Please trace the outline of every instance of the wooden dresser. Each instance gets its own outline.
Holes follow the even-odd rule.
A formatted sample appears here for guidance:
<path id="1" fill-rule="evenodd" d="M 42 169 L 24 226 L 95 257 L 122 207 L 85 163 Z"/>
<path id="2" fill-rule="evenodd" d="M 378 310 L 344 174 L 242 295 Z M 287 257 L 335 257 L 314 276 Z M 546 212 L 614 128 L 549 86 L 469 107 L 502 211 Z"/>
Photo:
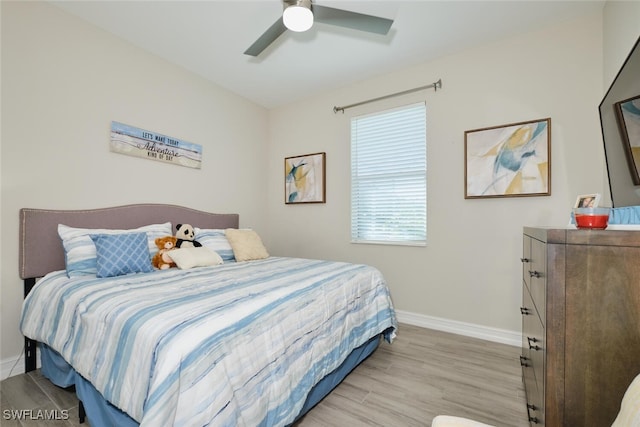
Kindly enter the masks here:
<path id="1" fill-rule="evenodd" d="M 527 410 L 531 425 L 579 427 L 583 426 L 610 427 L 619 410 L 624 393 L 636 375 L 640 374 L 640 231 L 585 230 L 525 227 L 523 235 L 523 300 L 521 309 L 522 317 L 523 343 L 521 359 L 527 402 Z"/>

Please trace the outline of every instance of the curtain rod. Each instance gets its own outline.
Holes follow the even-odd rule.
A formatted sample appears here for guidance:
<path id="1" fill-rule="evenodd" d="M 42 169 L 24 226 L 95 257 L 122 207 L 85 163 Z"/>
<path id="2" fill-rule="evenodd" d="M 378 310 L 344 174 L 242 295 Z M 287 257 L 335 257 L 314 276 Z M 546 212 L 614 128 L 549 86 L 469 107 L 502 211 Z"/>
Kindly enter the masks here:
<path id="1" fill-rule="evenodd" d="M 434 92 L 442 88 L 442 83 L 440 78 L 437 82 L 428 85 L 407 90 L 379 97 L 340 107 L 336 106 L 333 107 L 333 112 L 336 113 L 340 111 L 344 114 L 344 110 L 354 107 L 373 102 L 378 101 L 397 96 L 403 95 L 414 92 L 431 88 L 434 88 Z"/>

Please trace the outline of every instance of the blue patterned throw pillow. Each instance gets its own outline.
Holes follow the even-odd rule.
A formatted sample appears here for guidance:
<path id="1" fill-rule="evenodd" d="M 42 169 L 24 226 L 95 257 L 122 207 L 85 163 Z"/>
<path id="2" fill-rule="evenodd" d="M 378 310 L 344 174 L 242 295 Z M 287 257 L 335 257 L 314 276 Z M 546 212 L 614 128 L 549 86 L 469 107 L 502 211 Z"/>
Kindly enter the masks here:
<path id="1" fill-rule="evenodd" d="M 90 236 L 96 246 L 97 277 L 101 278 L 118 276 L 133 273 L 144 273 L 154 271 L 151 260 L 146 233 L 128 233 L 124 234 L 102 234 Z"/>
<path id="2" fill-rule="evenodd" d="M 100 229 L 78 228 L 60 224 L 58 226 L 58 232 L 63 244 L 65 255 L 66 270 L 69 277 L 75 277 L 85 275 L 96 275 L 96 249 L 95 245 L 89 235 L 108 235 L 132 233 L 146 233 L 148 241 L 148 246 L 150 255 L 154 255 L 158 250 L 155 244 L 155 238 L 160 237 L 169 236 L 173 235 L 171 222 L 168 222 L 160 224 L 153 224 L 147 225 L 133 229 L 122 230 L 118 229 Z"/>

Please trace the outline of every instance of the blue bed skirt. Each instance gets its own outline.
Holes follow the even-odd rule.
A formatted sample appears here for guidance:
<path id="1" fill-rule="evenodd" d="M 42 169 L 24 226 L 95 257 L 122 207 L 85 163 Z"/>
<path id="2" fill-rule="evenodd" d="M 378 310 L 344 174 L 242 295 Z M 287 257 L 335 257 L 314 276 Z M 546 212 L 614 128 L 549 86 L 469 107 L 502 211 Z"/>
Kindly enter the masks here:
<path id="1" fill-rule="evenodd" d="M 92 427 L 105 427 L 109 426 L 128 427 L 137 427 L 138 423 L 128 415 L 106 401 L 98 391 L 85 379 L 80 375 L 63 359 L 61 355 L 45 345 L 38 343 L 41 355 L 41 373 L 57 386 L 65 388 L 75 386 L 77 396 L 84 406 L 88 420 Z M 352 370 L 376 350 L 380 342 L 382 335 L 371 338 L 361 346 L 356 348 L 338 368 L 319 382 L 309 393 L 301 411 L 296 418 L 296 421 L 309 411 L 337 386 Z"/>

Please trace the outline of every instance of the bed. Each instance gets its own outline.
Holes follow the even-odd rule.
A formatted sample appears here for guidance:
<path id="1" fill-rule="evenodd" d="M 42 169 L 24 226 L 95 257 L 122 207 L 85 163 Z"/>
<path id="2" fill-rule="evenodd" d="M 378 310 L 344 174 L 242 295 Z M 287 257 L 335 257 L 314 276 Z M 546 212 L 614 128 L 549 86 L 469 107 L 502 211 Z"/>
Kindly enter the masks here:
<path id="1" fill-rule="evenodd" d="M 362 361 L 374 352 L 382 339 L 392 342 L 397 324 L 388 289 L 380 272 L 370 266 L 340 262 L 268 256 L 243 256 L 236 242 L 225 238 L 240 226 L 237 214 L 214 214 L 174 205 L 142 204 L 87 210 L 20 209 L 20 277 L 24 279 L 25 295 L 20 326 L 25 338 L 25 371 L 36 369 L 36 347 L 40 350 L 42 373 L 59 387 L 74 387 L 91 426 L 289 425 L 298 420 L 333 389 Z M 114 247 L 133 240 L 140 247 L 148 244 L 147 258 L 153 254 L 153 238 L 178 224 L 191 224 L 196 229 L 195 239 L 222 261 L 169 269 L 113 270 Z M 140 250 L 125 250 L 126 263 L 132 263 Z M 86 239 L 93 243 L 93 253 L 88 256 Z"/>

